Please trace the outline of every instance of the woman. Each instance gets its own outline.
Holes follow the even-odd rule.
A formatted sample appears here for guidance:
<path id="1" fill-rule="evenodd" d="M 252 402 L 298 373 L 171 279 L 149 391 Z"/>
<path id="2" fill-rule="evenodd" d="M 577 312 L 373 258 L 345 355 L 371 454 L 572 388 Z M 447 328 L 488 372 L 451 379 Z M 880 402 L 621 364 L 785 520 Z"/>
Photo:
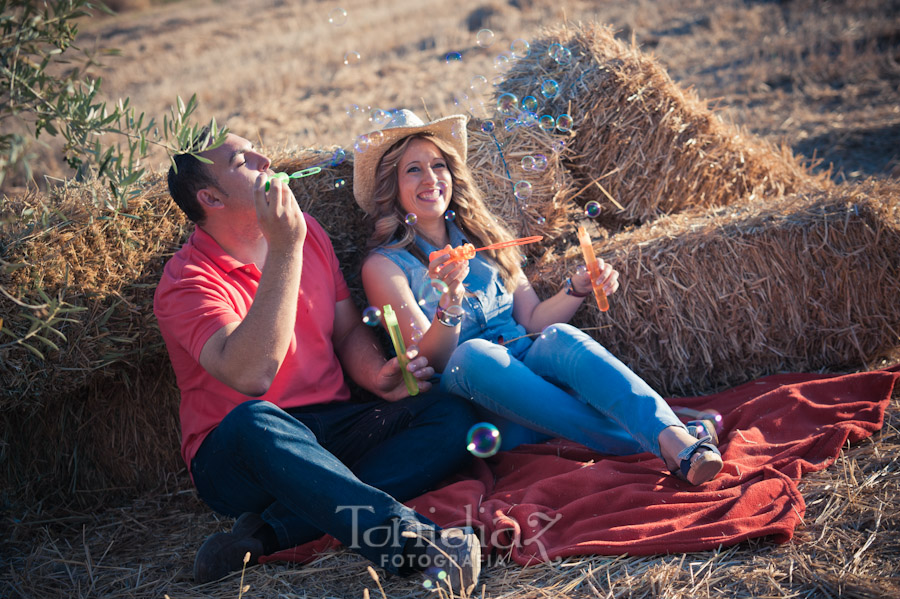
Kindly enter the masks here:
<path id="1" fill-rule="evenodd" d="M 712 423 L 698 421 L 685 426 L 656 392 L 591 337 L 566 323 L 591 291 L 589 275 L 581 272 L 568 279 L 563 290 L 541 302 L 520 268 L 520 255 L 515 248 L 478 252 L 471 260 L 452 260 L 446 252 L 429 259 L 430 253 L 470 243 L 479 248 L 514 236 L 489 213 L 466 165 L 466 116 L 457 115 L 425 123 L 411 111 L 397 111 L 391 123 L 372 137 L 377 141 L 356 155 L 354 165 L 354 192 L 357 202 L 374 220 L 374 232 L 362 271 L 365 292 L 373 306 L 393 305 L 407 346 L 415 344 L 439 373 L 443 389 L 471 399 L 482 408 L 535 432 L 574 440 L 598 452 L 623 455 L 649 451 L 661 457 L 673 473 L 696 486 L 712 479 L 723 467 Z M 600 283 L 608 295 L 618 290 L 618 273 L 601 261 Z M 503 450 L 531 438 L 502 431 Z"/>

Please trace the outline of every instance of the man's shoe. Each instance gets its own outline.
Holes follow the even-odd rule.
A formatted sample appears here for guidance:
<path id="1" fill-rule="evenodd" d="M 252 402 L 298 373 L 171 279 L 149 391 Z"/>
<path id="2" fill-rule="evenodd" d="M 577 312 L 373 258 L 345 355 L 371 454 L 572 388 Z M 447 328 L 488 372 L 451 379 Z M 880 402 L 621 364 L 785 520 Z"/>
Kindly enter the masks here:
<path id="1" fill-rule="evenodd" d="M 263 542 L 252 535 L 266 524 L 258 514 L 246 513 L 240 516 L 234 526 L 232 532 L 226 533 L 216 533 L 210 536 L 199 549 L 195 558 L 194 567 L 194 579 L 199 585 L 221 579 L 232 572 L 241 570 L 244 566 L 246 553 L 251 553 L 247 565 L 255 565 L 259 557 L 264 554 Z"/>
<path id="2" fill-rule="evenodd" d="M 470 527 L 444 529 L 436 539 L 425 549 L 429 565 L 424 572 L 432 584 L 426 585 L 433 590 L 441 589 L 449 592 L 451 596 L 466 597 L 472 593 L 478 581 L 481 568 L 481 545 L 480 540 Z"/>

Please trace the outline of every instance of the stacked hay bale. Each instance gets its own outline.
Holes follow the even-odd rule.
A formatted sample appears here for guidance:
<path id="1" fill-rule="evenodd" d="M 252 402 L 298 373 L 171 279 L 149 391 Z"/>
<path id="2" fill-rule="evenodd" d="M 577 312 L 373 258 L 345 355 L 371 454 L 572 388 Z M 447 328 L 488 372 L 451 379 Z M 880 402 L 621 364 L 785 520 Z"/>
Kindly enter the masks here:
<path id="1" fill-rule="evenodd" d="M 179 210 L 169 200 L 163 176 L 153 175 L 139 198 L 132 200 L 127 209 L 111 210 L 99 204 L 105 190 L 92 184 L 69 184 L 48 195 L 30 193 L 5 205 L 11 214 L 31 214 L 31 221 L 12 217 L 3 232 L 0 257 L 5 267 L 0 273 L 0 286 L 7 292 L 0 297 L 4 334 L 0 339 L 0 422 L 3 467 L 0 482 L 4 492 L 28 502 L 66 492 L 71 500 L 73 491 L 155 487 L 182 467 L 178 454 L 178 394 L 162 340 L 152 313 L 152 298 L 164 262 L 191 229 Z M 51 319 L 55 332 L 35 327 L 35 318 L 46 321 Z M 32 350 L 15 341 L 24 339 Z"/>
<path id="2" fill-rule="evenodd" d="M 491 209 L 519 235 L 545 235 L 542 245 L 523 246 L 532 282 L 546 298 L 582 260 L 573 233 L 584 204 L 596 199 L 604 210 L 600 219 L 589 222 L 598 252 L 621 272 L 622 289 L 611 298 L 611 311 L 601 314 L 589 300 L 573 320 L 666 394 L 703 392 L 779 370 L 812 370 L 861 364 L 898 345 L 899 308 L 894 300 L 900 287 L 900 185 L 885 183 L 838 187 L 811 176 L 790 154 L 722 123 L 692 94 L 681 91 L 652 59 L 617 41 L 608 28 L 582 26 L 552 30 L 532 44 L 530 57 L 517 60 L 501 90 L 539 97 L 542 82 L 556 79 L 560 92 L 546 101 L 540 113 L 574 115 L 576 133 L 565 135 L 535 126 L 508 126 L 498 117 L 491 132 L 480 119 L 469 123 L 469 163 Z M 98 207 L 101 188 L 70 184 L 49 197 L 32 194 L 9 203 L 12 213 L 35 215 L 27 225 L 3 229 L 0 243 L 0 313 L 4 333 L 0 338 L 0 472 L 0 485 L 10 497 L 27 503 L 56 492 L 122 490 L 126 492 L 188 482 L 179 454 L 178 391 L 152 311 L 152 297 L 164 263 L 193 229 L 169 198 L 162 173 L 157 173 L 125 213 Z M 357 305 L 366 304 L 358 274 L 371 226 L 352 198 L 352 157 L 335 147 L 274 151 L 273 168 L 286 173 L 320 165 L 320 174 L 290 182 L 301 208 L 315 217 L 330 235 Z M 31 335 L 39 355 L 9 340 L 28 336 L 32 322 L 24 314 L 42 317 L 57 309 L 59 335 L 39 331 L 59 349 Z M 531 183 L 531 197 L 516 197 L 512 187 L 522 179 Z M 522 158 L 546 156 L 545 168 L 523 168 Z M 552 43 L 572 53 L 570 62 L 557 48 L 557 59 L 546 54 Z"/>
<path id="3" fill-rule="evenodd" d="M 531 43 L 529 55 L 517 59 L 495 92 L 497 99 L 509 92 L 520 102 L 529 95 L 537 101 L 537 116 L 548 115 L 557 121 L 565 113 L 574 119 L 572 168 L 579 188 L 586 188 L 578 203 L 599 202 L 603 219 L 615 223 L 604 225 L 618 231 L 626 224 L 647 223 L 661 215 L 685 210 L 723 206 L 750 196 L 764 198 L 827 186 L 826 176 L 814 177 L 784 146 L 777 147 L 722 121 L 693 90 L 682 90 L 653 57 L 616 39 L 612 28 L 595 24 L 553 27 Z"/>
<path id="4" fill-rule="evenodd" d="M 603 344 L 666 395 L 693 394 L 738 384 L 759 376 L 780 371 L 816 371 L 868 364 L 900 345 L 900 212 L 900 183 L 872 182 L 862 186 L 843 186 L 815 192 L 793 194 L 769 203 L 748 202 L 709 211 L 688 211 L 615 236 L 597 248 L 599 255 L 620 270 L 621 289 L 610 299 L 611 309 L 602 314 L 588 301 L 573 323 L 590 331 Z M 565 260 L 545 266 L 546 277 L 565 268 Z M 576 260 L 580 257 L 571 250 L 565 259 Z"/>

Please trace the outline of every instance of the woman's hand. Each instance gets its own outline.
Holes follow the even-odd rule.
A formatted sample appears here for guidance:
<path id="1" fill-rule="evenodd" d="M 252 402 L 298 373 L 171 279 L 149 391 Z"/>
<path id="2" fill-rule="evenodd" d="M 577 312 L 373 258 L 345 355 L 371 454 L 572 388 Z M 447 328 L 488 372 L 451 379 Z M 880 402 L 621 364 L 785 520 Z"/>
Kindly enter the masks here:
<path id="1" fill-rule="evenodd" d="M 614 293 L 619 287 L 618 278 L 620 273 L 602 259 L 598 257 L 599 274 L 597 281 L 607 295 Z M 592 291 L 589 272 L 586 267 L 580 266 L 572 277 L 572 282 L 576 292 L 581 293 L 588 293 Z"/>
<path id="2" fill-rule="evenodd" d="M 449 301 L 445 307 L 456 304 L 457 305 L 461 302 L 464 292 L 463 282 L 469 273 L 469 267 L 468 260 L 452 260 L 449 253 L 442 253 L 430 262 L 428 269 L 428 276 L 432 279 L 439 280 L 448 286 L 446 293 L 449 297 Z M 448 250 L 452 247 L 448 245 L 444 249 Z"/>

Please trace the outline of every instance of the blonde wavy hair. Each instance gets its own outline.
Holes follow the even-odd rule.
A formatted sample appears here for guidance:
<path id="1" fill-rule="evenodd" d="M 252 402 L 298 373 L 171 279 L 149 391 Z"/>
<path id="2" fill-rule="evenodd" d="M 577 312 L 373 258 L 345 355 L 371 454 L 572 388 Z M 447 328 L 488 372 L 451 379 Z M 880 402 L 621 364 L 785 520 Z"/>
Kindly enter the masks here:
<path id="1" fill-rule="evenodd" d="M 455 149 L 436 137 L 423 132 L 399 140 L 385 153 L 376 169 L 373 198 L 374 202 L 374 232 L 367 245 L 370 250 L 376 247 L 405 248 L 427 266 L 427 257 L 414 243 L 416 227 L 405 222 L 406 215 L 399 201 L 398 166 L 400 159 L 413 139 L 421 138 L 432 142 L 442 153 L 452 178 L 452 193 L 448 207 L 456 212 L 455 222 L 469 242 L 480 247 L 515 238 L 510 230 L 493 216 L 485 203 L 470 171 Z M 521 255 L 515 247 L 483 251 L 498 267 L 506 288 L 511 292 L 515 289 L 521 269 Z"/>

